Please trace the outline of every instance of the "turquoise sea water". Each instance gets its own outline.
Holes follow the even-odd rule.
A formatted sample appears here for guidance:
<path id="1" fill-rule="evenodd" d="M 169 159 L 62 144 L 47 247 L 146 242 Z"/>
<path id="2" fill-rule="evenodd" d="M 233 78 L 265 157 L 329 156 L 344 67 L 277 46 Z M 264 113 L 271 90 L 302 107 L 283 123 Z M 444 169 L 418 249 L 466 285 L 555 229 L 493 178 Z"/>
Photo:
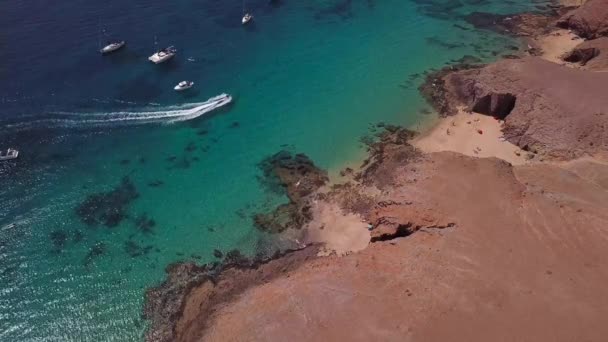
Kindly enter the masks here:
<path id="1" fill-rule="evenodd" d="M 546 2 L 482 0 L 459 1 L 385 0 L 246 1 L 247 8 L 256 16 L 254 25 L 241 27 L 242 2 L 238 1 L 103 1 L 81 0 L 52 4 L 31 0 L 0 3 L 0 29 L 9 49 L 0 50 L 0 105 L 0 148 L 14 147 L 22 151 L 19 160 L 0 164 L 0 322 L 0 341 L 128 341 L 141 339 L 147 323 L 140 319 L 144 290 L 163 279 L 165 265 L 178 260 L 214 261 L 214 248 L 224 252 L 236 248 L 249 255 L 288 245 L 256 230 L 250 217 L 254 212 L 266 210 L 286 199 L 260 185 L 258 162 L 282 149 L 306 153 L 322 168 L 335 169 L 362 156 L 359 138 L 367 134 L 371 123 L 385 122 L 413 126 L 427 117 L 420 112 L 428 108 L 416 90 L 426 69 L 437 68 L 468 54 L 489 62 L 519 43 L 497 34 L 475 30 L 461 18 L 472 11 L 507 13 L 527 10 Z M 116 226 L 88 225 L 77 215 L 76 208 L 91 195 L 116 190 L 109 202 L 124 200 L 125 217 Z M 161 116 L 180 105 L 192 106 L 224 91 L 236 98 L 232 106 L 186 122 L 169 124 Z M 127 40 L 127 48 L 105 58 L 98 55 L 100 26 L 110 35 Z M 168 65 L 154 66 L 145 60 L 154 50 L 154 35 L 161 45 L 176 45 L 178 56 Z M 177 95 L 171 88 L 183 78 L 196 81 L 196 91 Z M 130 117 L 143 121 L 100 123 L 98 119 Z M 144 123 L 148 111 L 162 118 L 153 123 Z M 126 176 L 138 196 L 130 196 L 131 186 L 119 186 Z"/>

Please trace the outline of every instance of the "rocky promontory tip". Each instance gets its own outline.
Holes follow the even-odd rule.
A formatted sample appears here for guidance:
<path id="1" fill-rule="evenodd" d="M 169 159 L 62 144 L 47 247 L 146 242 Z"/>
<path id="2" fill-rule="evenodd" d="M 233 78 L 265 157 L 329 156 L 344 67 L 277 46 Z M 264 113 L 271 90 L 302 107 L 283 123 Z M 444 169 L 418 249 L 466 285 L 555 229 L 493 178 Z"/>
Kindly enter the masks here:
<path id="1" fill-rule="evenodd" d="M 149 342 L 167 342 L 179 340 L 193 340 L 193 337 L 202 334 L 207 321 L 211 319 L 215 309 L 222 304 L 227 302 L 248 288 L 267 282 L 275 277 L 295 269 L 305 261 L 315 256 L 318 250 L 314 245 L 300 250 L 291 250 L 275 253 L 272 257 L 251 259 L 245 257 L 236 250 L 229 252 L 222 263 L 199 265 L 191 262 L 175 263 L 166 267 L 167 278 L 161 284 L 146 291 L 143 316 L 152 323 L 146 333 L 145 340 Z"/>
<path id="2" fill-rule="evenodd" d="M 557 23 L 560 27 L 570 29 L 582 38 L 589 39 L 594 39 L 603 36 L 608 36 L 608 0 L 586 0 L 581 6 L 562 16 Z"/>
<path id="3" fill-rule="evenodd" d="M 309 196 L 326 183 L 329 179 L 326 172 L 315 166 L 313 162 L 304 154 L 293 154 L 287 151 L 281 151 L 263 160 L 259 165 L 263 173 L 262 183 L 276 192 L 287 194 L 289 202 L 277 207 L 269 213 L 260 213 L 254 216 L 255 225 L 264 231 L 275 232 L 281 232 L 288 228 L 297 228 L 302 226 L 311 219 Z"/>

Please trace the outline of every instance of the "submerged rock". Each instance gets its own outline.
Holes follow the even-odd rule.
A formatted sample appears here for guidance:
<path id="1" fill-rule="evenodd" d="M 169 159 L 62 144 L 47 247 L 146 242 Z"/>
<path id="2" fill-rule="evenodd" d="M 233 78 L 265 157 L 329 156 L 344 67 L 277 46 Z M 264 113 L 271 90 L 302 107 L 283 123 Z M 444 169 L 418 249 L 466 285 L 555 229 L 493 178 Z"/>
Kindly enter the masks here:
<path id="1" fill-rule="evenodd" d="M 154 232 L 153 228 L 156 224 L 156 222 L 152 219 L 147 216 L 147 212 L 143 214 L 138 216 L 135 221 L 135 224 L 139 231 L 140 231 L 146 234 L 150 234 Z"/>
<path id="2" fill-rule="evenodd" d="M 50 238 L 56 250 L 62 250 L 67 242 L 68 238 L 68 234 L 65 231 L 61 230 L 56 230 L 52 232 L 51 231 Z"/>
<path id="3" fill-rule="evenodd" d="M 85 257 L 84 262 L 83 260 L 83 265 L 88 268 L 93 261 L 98 257 L 102 255 L 106 252 L 107 247 L 105 243 L 101 242 L 99 242 L 92 246 L 89 250 L 89 251 Z"/>
<path id="4" fill-rule="evenodd" d="M 273 232 L 280 232 L 288 228 L 299 228 L 311 219 L 309 196 L 326 183 L 329 179 L 326 172 L 316 167 L 312 161 L 304 154 L 298 154 L 294 155 L 286 151 L 282 151 L 262 161 L 259 166 L 263 173 L 263 177 L 259 180 L 274 192 L 286 194 L 289 199 L 289 203 L 280 205 L 270 212 L 254 215 L 254 222 L 257 227 L 263 230 Z"/>
<path id="5" fill-rule="evenodd" d="M 76 209 L 76 213 L 83 222 L 90 226 L 103 225 L 107 227 L 116 227 L 126 216 L 126 210 L 129 204 L 139 196 L 139 195 L 134 185 L 128 177 L 124 177 L 119 185 L 115 189 L 108 192 L 102 192 L 89 195 Z"/>
<path id="6" fill-rule="evenodd" d="M 151 245 L 143 247 L 142 247 L 136 243 L 131 240 L 129 240 L 125 242 L 124 246 L 124 250 L 131 258 L 137 257 L 148 254 L 154 247 Z"/>

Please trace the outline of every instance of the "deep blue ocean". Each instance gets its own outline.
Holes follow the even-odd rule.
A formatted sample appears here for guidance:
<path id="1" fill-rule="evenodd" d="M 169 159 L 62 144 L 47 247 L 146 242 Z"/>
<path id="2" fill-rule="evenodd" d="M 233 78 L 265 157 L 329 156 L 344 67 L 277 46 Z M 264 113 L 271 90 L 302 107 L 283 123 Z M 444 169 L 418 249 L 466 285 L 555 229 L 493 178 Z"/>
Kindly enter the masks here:
<path id="1" fill-rule="evenodd" d="M 360 140 L 374 123 L 383 122 L 415 127 L 429 119 L 429 107 L 416 90 L 426 69 L 438 68 L 468 55 L 490 62 L 517 47 L 520 42 L 491 32 L 476 30 L 462 19 L 472 11 L 507 13 L 529 10 L 548 1 L 500 0 L 378 0 L 245 1 L 245 8 L 255 16 L 253 25 L 241 26 L 242 0 L 57 1 L 11 0 L 0 2 L 0 149 L 18 148 L 21 158 L 0 164 L 0 341 L 141 341 L 147 323 L 140 317 L 145 289 L 163 280 L 165 266 L 178 260 L 215 261 L 214 250 L 240 249 L 247 256 L 289 246 L 290 242 L 256 230 L 250 216 L 285 201 L 285 197 L 263 186 L 259 161 L 281 150 L 304 153 L 333 175 L 345 165 L 356 164 L 365 154 Z M 190 120 L 183 116 L 193 107 L 224 91 L 235 97 L 232 105 Z M 157 48 L 172 45 L 179 49 L 176 58 L 164 65 L 154 65 L 146 60 Z M 127 47 L 111 55 L 101 56 L 97 49 L 108 39 L 126 39 Z M 195 81 L 195 89 L 177 94 L 172 86 L 184 79 Z M 182 122 L 169 122 L 176 117 L 184 118 Z"/>

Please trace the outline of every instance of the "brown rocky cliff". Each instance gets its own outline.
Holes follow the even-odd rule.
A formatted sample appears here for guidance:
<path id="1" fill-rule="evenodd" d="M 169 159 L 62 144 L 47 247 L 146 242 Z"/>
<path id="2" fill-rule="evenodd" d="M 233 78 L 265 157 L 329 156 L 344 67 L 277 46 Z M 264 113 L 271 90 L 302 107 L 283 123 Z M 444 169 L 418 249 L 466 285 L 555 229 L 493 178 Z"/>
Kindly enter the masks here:
<path id="1" fill-rule="evenodd" d="M 608 36 L 608 0 L 588 0 L 581 6 L 566 14 L 559 19 L 558 24 L 561 27 L 571 29 L 579 36 L 588 39 L 592 39 L 604 36 Z"/>
<path id="2" fill-rule="evenodd" d="M 571 159 L 587 154 L 603 154 L 608 152 L 608 96 L 605 96 L 605 86 L 608 82 L 608 74 L 576 70 L 562 66 L 533 57 L 513 60 L 504 60 L 479 69 L 469 70 L 452 73 L 445 77 L 446 96 L 452 107 L 462 104 L 469 110 L 505 119 L 505 126 L 503 130 L 507 139 L 522 148 L 546 154 L 548 156 L 563 159 Z"/>

